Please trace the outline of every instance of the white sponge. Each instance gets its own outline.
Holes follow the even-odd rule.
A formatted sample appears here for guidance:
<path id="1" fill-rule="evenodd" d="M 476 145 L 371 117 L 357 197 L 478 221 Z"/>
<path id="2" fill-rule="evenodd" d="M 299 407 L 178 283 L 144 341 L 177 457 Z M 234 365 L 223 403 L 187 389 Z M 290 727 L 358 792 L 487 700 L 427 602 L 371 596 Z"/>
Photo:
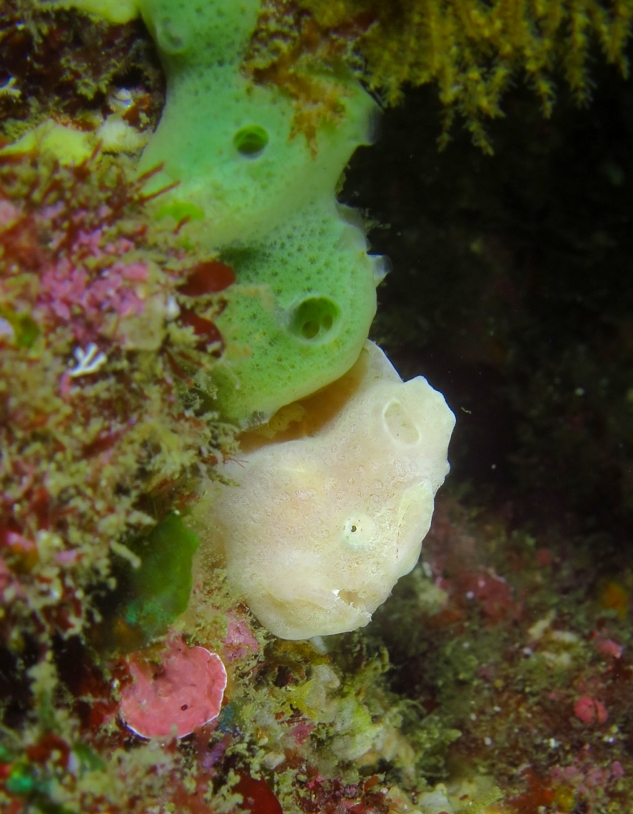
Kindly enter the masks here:
<path id="1" fill-rule="evenodd" d="M 238 487 L 218 485 L 214 504 L 215 540 L 224 550 L 229 578 L 241 592 L 255 615 L 270 632 L 284 639 L 300 639 L 352 630 L 368 624 L 375 609 L 387 599 L 396 581 L 414 567 L 431 520 L 434 496 L 448 472 L 447 448 L 455 419 L 442 396 L 420 376 L 404 384 L 380 348 L 368 341 L 356 364 L 346 376 L 309 398 L 282 411 L 275 420 L 280 430 L 270 438 L 252 434 L 245 439 L 243 455 L 223 467 L 224 474 L 239 483 Z"/>

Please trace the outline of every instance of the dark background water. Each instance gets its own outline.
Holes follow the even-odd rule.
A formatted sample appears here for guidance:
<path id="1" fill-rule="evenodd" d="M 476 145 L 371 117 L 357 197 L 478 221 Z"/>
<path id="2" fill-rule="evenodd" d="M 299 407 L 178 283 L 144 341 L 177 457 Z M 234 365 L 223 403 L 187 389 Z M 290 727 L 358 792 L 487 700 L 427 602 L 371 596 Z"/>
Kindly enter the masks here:
<path id="1" fill-rule="evenodd" d="M 373 252 L 388 254 L 393 269 L 379 290 L 379 309 L 372 336 L 384 345 L 404 378 L 422 374 L 444 393 L 458 420 L 451 448 L 452 484 L 466 484 L 476 501 L 504 505 L 516 524 L 538 531 L 554 525 L 564 533 L 599 538 L 604 557 L 622 562 L 633 526 L 633 85 L 596 59 L 592 105 L 580 109 L 561 85 L 552 119 L 543 119 L 538 101 L 528 88 L 517 86 L 510 91 L 503 106 L 506 116 L 487 127 L 495 154 L 489 157 L 471 144 L 468 132 L 455 128 L 447 150 L 437 151 L 441 110 L 432 87 L 409 92 L 403 105 L 384 114 L 378 143 L 357 152 L 347 173 L 342 199 L 362 208 L 375 225 L 369 234 Z"/>

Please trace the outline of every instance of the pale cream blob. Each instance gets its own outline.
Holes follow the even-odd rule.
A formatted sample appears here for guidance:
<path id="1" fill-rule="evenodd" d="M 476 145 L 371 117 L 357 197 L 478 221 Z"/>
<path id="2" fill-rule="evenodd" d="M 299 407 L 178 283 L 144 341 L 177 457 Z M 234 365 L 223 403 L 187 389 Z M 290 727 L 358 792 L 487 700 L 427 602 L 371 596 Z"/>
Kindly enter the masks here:
<path id="1" fill-rule="evenodd" d="M 229 577 L 260 622 L 272 633 L 285 639 L 301 639 L 353 630 L 367 624 L 376 608 L 386 600 L 397 580 L 415 566 L 432 518 L 434 495 L 448 473 L 447 448 L 455 420 L 443 397 L 420 376 L 404 383 L 379 347 L 367 342 L 357 363 L 346 376 L 309 398 L 283 409 L 261 432 L 247 435 L 239 459 L 226 464 L 221 471 L 239 486 L 214 486 L 212 546 L 223 548 Z"/>

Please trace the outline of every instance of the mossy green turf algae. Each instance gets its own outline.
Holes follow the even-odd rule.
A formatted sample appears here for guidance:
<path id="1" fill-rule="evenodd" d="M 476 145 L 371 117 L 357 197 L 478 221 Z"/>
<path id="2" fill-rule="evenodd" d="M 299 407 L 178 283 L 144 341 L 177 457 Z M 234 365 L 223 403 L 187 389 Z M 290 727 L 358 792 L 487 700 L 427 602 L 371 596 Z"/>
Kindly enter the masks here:
<path id="1" fill-rule="evenodd" d="M 187 226 L 189 235 L 220 254 L 235 267 L 238 284 L 226 293 L 227 305 L 217 322 L 227 346 L 217 368 L 217 407 L 225 418 L 244 424 L 270 415 L 281 406 L 309 394 L 343 375 L 358 357 L 375 312 L 377 275 L 361 229 L 343 218 L 334 198 L 339 177 L 356 146 L 368 142 L 369 118 L 376 104 L 352 77 L 334 77 L 344 89 L 340 120 L 319 125 L 315 150 L 302 133 L 292 134 L 294 107 L 292 99 L 275 85 L 256 85 L 240 70 L 260 9 L 260 1 L 142 0 L 139 8 L 157 44 L 167 77 L 167 102 L 158 128 L 141 160 L 140 172 L 162 165 L 162 170 L 150 180 L 150 192 L 177 182 L 177 188 L 160 198 L 162 208 L 192 206 L 202 214 Z"/>

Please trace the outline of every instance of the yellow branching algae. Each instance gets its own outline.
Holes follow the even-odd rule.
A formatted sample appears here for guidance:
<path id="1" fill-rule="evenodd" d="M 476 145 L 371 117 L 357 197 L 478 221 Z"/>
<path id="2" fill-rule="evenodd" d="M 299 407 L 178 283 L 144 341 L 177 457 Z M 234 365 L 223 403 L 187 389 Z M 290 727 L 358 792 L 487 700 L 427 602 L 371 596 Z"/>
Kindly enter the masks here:
<path id="1" fill-rule="evenodd" d="M 500 98 L 514 80 L 524 76 L 540 98 L 546 115 L 550 112 L 554 96 L 553 74 L 562 72 L 579 102 L 587 101 L 591 85 L 587 75 L 587 65 L 592 47 L 598 44 L 608 62 L 616 65 L 623 75 L 628 75 L 628 64 L 624 52 L 633 14 L 633 0 L 473 0 L 323 0 L 301 0 L 300 5 L 309 11 L 318 26 L 330 35 L 329 42 L 344 42 L 365 61 L 363 72 L 370 88 L 382 94 L 388 103 L 399 102 L 404 85 L 437 84 L 444 109 L 444 141 L 457 111 L 464 117 L 475 142 L 486 150 L 491 151 L 482 122 L 485 118 L 502 116 Z M 319 41 L 313 32 L 310 42 Z"/>

